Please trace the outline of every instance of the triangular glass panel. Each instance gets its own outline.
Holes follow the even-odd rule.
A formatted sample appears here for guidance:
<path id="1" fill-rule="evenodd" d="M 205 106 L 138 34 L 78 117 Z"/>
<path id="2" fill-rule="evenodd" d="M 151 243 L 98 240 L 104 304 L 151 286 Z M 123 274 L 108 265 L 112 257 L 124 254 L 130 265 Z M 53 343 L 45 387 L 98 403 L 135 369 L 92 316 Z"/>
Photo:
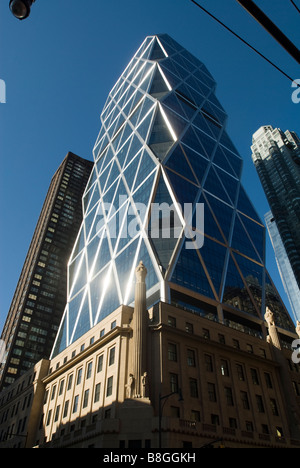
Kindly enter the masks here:
<path id="1" fill-rule="evenodd" d="M 226 132 L 227 131 L 223 131 L 222 135 L 220 139 L 220 143 L 226 147 L 226 148 L 230 150 L 234 153 L 238 155 L 238 152 L 235 146 L 234 145 Z"/>
<path id="2" fill-rule="evenodd" d="M 160 72 L 158 67 L 156 67 L 153 78 L 151 86 L 149 90 L 149 94 L 155 98 L 160 100 L 163 96 L 169 92 L 169 90 L 164 78 L 163 77 Z"/>
<path id="3" fill-rule="evenodd" d="M 183 115 L 185 115 L 188 120 L 192 120 L 192 119 L 194 115 L 197 111 L 197 106 L 193 104 L 190 100 L 187 100 L 181 95 L 176 92 L 176 94 L 180 103 L 180 105 L 184 113 Z"/>
<path id="4" fill-rule="evenodd" d="M 91 174 L 86 187 L 85 192 L 87 192 L 96 180 L 97 178 L 97 174 L 96 167 L 94 166 Z"/>
<path id="5" fill-rule="evenodd" d="M 119 179 L 112 184 L 112 185 L 109 190 L 108 189 L 104 195 L 103 195 L 102 199 L 104 204 L 107 206 L 112 203 L 115 193 L 116 188 L 119 181 Z"/>
<path id="6" fill-rule="evenodd" d="M 128 151 L 133 138 L 133 135 L 132 137 L 127 140 L 127 141 L 118 152 L 116 157 L 117 157 L 118 160 L 121 167 L 121 169 L 124 165 L 125 159 L 126 161 L 127 153 Z"/>
<path id="7" fill-rule="evenodd" d="M 52 358 L 56 356 L 61 352 L 68 346 L 67 339 L 67 327 L 66 322 L 67 324 L 67 319 L 66 312 L 62 320 L 58 334 L 56 340 L 52 354 Z"/>
<path id="8" fill-rule="evenodd" d="M 167 269 L 174 249 L 182 230 L 182 224 L 178 216 L 171 197 L 162 175 L 158 184 L 154 201 L 151 205 L 151 215 L 148 228 L 148 235 L 160 264 L 165 270 Z"/>
<path id="9" fill-rule="evenodd" d="M 222 149 L 228 161 L 235 173 L 238 178 L 240 178 L 243 164 L 243 160 L 239 157 L 235 155 L 224 147 L 222 147 Z"/>
<path id="10" fill-rule="evenodd" d="M 133 190 L 135 190 L 141 183 L 153 170 L 156 166 L 155 162 L 153 160 L 146 150 L 145 150 L 142 155 L 141 159 L 140 160 L 140 164 L 138 170 L 137 176 L 135 182 L 133 186 Z"/>
<path id="11" fill-rule="evenodd" d="M 231 202 L 222 185 L 221 182 L 216 173 L 213 166 L 211 166 L 206 179 L 204 183 L 204 189 L 214 195 L 230 204 L 231 204 Z"/>
<path id="12" fill-rule="evenodd" d="M 96 254 L 100 243 L 101 237 L 98 236 L 100 235 L 96 235 L 92 240 L 87 246 L 87 259 L 89 275 L 92 271 L 92 267 L 96 256 Z"/>
<path id="13" fill-rule="evenodd" d="M 83 209 L 84 213 L 87 213 L 87 211 L 89 204 L 94 192 L 96 185 L 96 183 L 95 183 L 88 192 L 84 194 L 83 199 Z"/>
<path id="14" fill-rule="evenodd" d="M 233 170 L 220 146 L 218 146 L 213 159 L 213 163 L 226 171 L 234 176 L 236 176 L 236 175 Z"/>
<path id="15" fill-rule="evenodd" d="M 268 272 L 266 270 L 265 281 L 265 307 L 269 307 L 274 314 L 274 320 L 277 326 L 286 330 L 288 330 L 294 333 L 295 329 L 295 326 L 291 319 L 274 284 Z"/>
<path id="16" fill-rule="evenodd" d="M 153 115 L 153 113 L 151 110 L 149 113 L 140 124 L 137 128 L 137 131 L 143 140 L 146 141 L 148 136 L 151 123 Z"/>
<path id="17" fill-rule="evenodd" d="M 130 192 L 132 189 L 133 185 L 137 172 L 141 158 L 141 154 L 140 152 L 126 168 L 123 173 L 129 190 Z"/>
<path id="18" fill-rule="evenodd" d="M 261 311 L 262 304 L 263 290 L 263 284 L 264 268 L 256 263 L 238 254 L 233 254 L 243 275 L 245 281 L 248 286 L 257 305 L 258 310 Z"/>
<path id="19" fill-rule="evenodd" d="M 70 284 L 71 287 L 70 298 L 74 297 L 86 284 L 87 282 L 87 274 L 86 259 L 84 254 L 83 258 L 81 263 L 76 274 L 75 281 L 73 280 L 72 284 Z"/>
<path id="20" fill-rule="evenodd" d="M 156 114 L 154 120 L 148 142 L 148 145 L 154 153 L 160 160 L 164 159 L 167 154 L 174 143 L 174 139 L 160 110 L 158 109 Z"/>
<path id="21" fill-rule="evenodd" d="M 254 222 L 248 218 L 240 214 L 240 218 L 247 231 L 247 232 L 255 247 L 260 257 L 262 263 L 264 263 L 264 259 L 265 255 L 264 256 L 265 246 L 265 227 L 258 224 Z"/>
<path id="22" fill-rule="evenodd" d="M 201 156 L 190 148 L 184 145 L 183 144 L 183 148 L 186 155 L 190 163 L 197 178 L 196 184 L 197 183 L 201 185 L 207 169 L 209 162 L 208 160 Z"/>
<path id="23" fill-rule="evenodd" d="M 204 262 L 206 268 L 209 274 L 214 287 L 217 294 L 219 296 L 224 267 L 225 260 L 227 252 L 226 248 L 218 243 L 213 241 L 208 238 L 205 238 L 204 245 L 199 251 L 200 254 Z"/>
<path id="24" fill-rule="evenodd" d="M 68 275 L 69 289 L 71 289 L 73 285 L 79 268 L 81 264 L 82 259 L 84 255 L 84 252 L 83 252 L 73 261 L 68 266 Z"/>
<path id="25" fill-rule="evenodd" d="M 199 129 L 205 132 L 210 136 L 214 136 L 210 130 L 205 118 L 203 116 L 201 112 L 199 112 L 193 120 L 193 125 L 194 125 Z"/>
<path id="26" fill-rule="evenodd" d="M 84 334 L 88 331 L 89 331 L 92 325 L 90 322 L 89 300 L 88 292 L 86 292 L 86 295 L 84 301 L 82 305 L 81 310 L 75 329 L 73 333 L 72 342 L 74 342 Z"/>
<path id="27" fill-rule="evenodd" d="M 196 180 L 189 164 L 179 144 L 173 151 L 171 155 L 170 155 L 165 163 L 164 162 L 165 166 L 177 172 L 182 176 L 190 180 L 196 184 L 198 184 L 197 180 Z"/>
<path id="28" fill-rule="evenodd" d="M 196 250 L 192 249 L 188 250 L 183 246 L 176 264 L 172 277 L 170 281 L 188 289 L 190 289 L 198 293 L 210 298 L 215 299 L 215 296 L 212 290 L 207 277 L 204 271 Z"/>
<path id="29" fill-rule="evenodd" d="M 128 283 L 133 281 L 133 278 L 131 278 L 130 274 L 134 266 L 136 252 L 138 247 L 139 238 L 137 238 L 132 242 L 130 243 L 126 249 L 121 252 L 115 260 L 116 269 L 119 281 L 120 288 L 122 297 L 124 304 L 127 295 L 128 289 L 132 289 L 132 284 Z"/>
<path id="30" fill-rule="evenodd" d="M 200 197 L 198 203 L 203 203 L 204 205 L 204 230 L 203 234 L 205 234 L 222 242 L 224 242 L 224 240 L 211 211 L 210 207 L 203 193 Z M 193 214 L 192 225 L 195 229 L 197 226 L 196 212 Z M 199 228 L 198 226 L 198 230 L 200 230 Z"/>
<path id="31" fill-rule="evenodd" d="M 95 263 L 93 272 L 93 276 L 94 276 L 111 260 L 110 249 L 108 242 L 108 240 L 106 234 L 104 234 L 99 251 L 98 251 Z"/>
<path id="32" fill-rule="evenodd" d="M 106 191 L 118 177 L 120 174 L 119 168 L 117 163 L 118 162 L 114 161 L 112 166 L 111 169 L 107 182 L 105 189 Z"/>
<path id="33" fill-rule="evenodd" d="M 90 284 L 90 291 L 91 305 L 92 319 L 94 324 L 97 317 L 98 310 L 100 305 L 101 298 L 105 289 L 106 285 L 106 282 L 110 268 L 112 268 L 108 265 L 103 269 L 100 274 L 99 274 L 94 278 Z"/>
<path id="34" fill-rule="evenodd" d="M 111 269 L 109 276 L 107 276 L 105 280 L 108 284 L 100 309 L 100 314 L 97 319 L 97 323 L 98 323 L 119 307 L 121 303 L 119 298 L 118 291 L 117 281 L 114 273 L 114 269 Z"/>
<path id="35" fill-rule="evenodd" d="M 231 247 L 236 250 L 257 261 L 260 261 L 257 254 L 254 249 L 245 229 L 242 224 L 238 215 L 238 213 L 236 216 L 233 233 L 231 244 Z"/>
<path id="36" fill-rule="evenodd" d="M 216 141 L 208 136 L 207 134 L 195 128 L 195 132 L 205 151 L 210 160 L 214 152 L 216 145 Z"/>
<path id="37" fill-rule="evenodd" d="M 174 132 L 179 140 L 180 136 L 187 126 L 188 125 L 187 121 L 183 119 L 177 114 L 176 114 L 169 109 L 164 105 L 162 105 L 162 107 L 171 126 Z"/>
<path id="38" fill-rule="evenodd" d="M 180 78 L 179 78 L 167 68 L 164 66 L 165 60 L 164 62 L 160 64 L 160 66 L 163 72 L 172 88 L 174 88 L 179 85 L 180 81 L 181 82 Z"/>
<path id="39" fill-rule="evenodd" d="M 72 300 L 69 303 L 68 323 L 69 335 L 69 339 L 71 338 L 76 322 L 77 318 L 79 314 L 80 308 L 85 292 L 85 290 L 83 290 Z"/>
<path id="40" fill-rule="evenodd" d="M 206 193 L 205 196 L 216 218 L 227 241 L 229 241 L 231 231 L 232 219 L 234 211 L 231 207 L 212 196 Z"/>
<path id="41" fill-rule="evenodd" d="M 239 196 L 237 205 L 237 209 L 242 213 L 246 215 L 255 220 L 261 224 L 262 224 L 262 222 L 259 217 L 250 200 L 244 189 L 241 184 L 240 189 Z"/>
<path id="42" fill-rule="evenodd" d="M 185 203 L 191 203 L 193 204 L 196 200 L 197 195 L 199 191 L 199 187 L 189 182 L 173 172 L 173 171 L 166 169 L 166 172 L 173 188 L 173 192 L 174 192 L 178 202 L 179 202 L 183 211 Z"/>
<path id="43" fill-rule="evenodd" d="M 230 176 L 226 173 L 218 168 L 215 168 L 216 173 L 217 173 L 231 200 L 234 206 L 236 203 L 238 192 L 239 180 Z"/>
<path id="44" fill-rule="evenodd" d="M 97 182 L 95 185 L 95 189 L 90 203 L 88 208 L 87 212 L 91 210 L 100 199 L 100 192 Z"/>
<path id="45" fill-rule="evenodd" d="M 99 182 L 100 188 L 102 193 L 104 193 L 107 183 L 109 173 L 110 173 L 111 168 L 113 164 L 113 162 L 112 162 L 107 166 L 106 167 L 102 173 L 99 178 Z"/>
<path id="46" fill-rule="evenodd" d="M 195 151 L 198 152 L 207 158 L 206 153 L 202 145 L 197 137 L 193 127 L 191 126 L 190 126 L 181 139 L 181 142 L 191 148 Z"/>
<path id="47" fill-rule="evenodd" d="M 84 247 L 85 243 L 84 226 L 84 224 L 82 223 L 76 242 L 72 255 L 71 259 L 73 260 Z"/>
<path id="48" fill-rule="evenodd" d="M 186 118 L 186 114 L 184 111 L 182 106 L 177 97 L 175 93 L 171 93 L 163 100 L 164 106 L 165 108 L 165 106 L 168 108 L 174 111 L 178 114 Z"/>
<path id="49" fill-rule="evenodd" d="M 256 316 L 258 315 L 256 309 L 242 278 L 231 256 L 230 255 L 227 271 L 224 290 L 223 295 L 223 303 L 231 306 L 234 308 Z"/>
<path id="50" fill-rule="evenodd" d="M 154 61 L 167 58 L 166 57 L 166 56 L 156 38 L 154 41 L 154 43 L 151 52 L 149 56 L 149 60 Z"/>
<path id="51" fill-rule="evenodd" d="M 84 220 L 85 230 L 86 235 L 86 239 L 88 239 L 90 238 L 90 234 L 93 226 L 94 221 L 97 216 L 97 211 L 99 206 L 99 202 L 98 204 L 94 206 L 94 207 Z M 92 235 L 91 237 L 93 237 Z"/>
<path id="52" fill-rule="evenodd" d="M 134 202 L 136 206 L 136 207 L 141 206 L 145 207 L 146 210 L 148 206 L 150 201 L 151 194 L 153 190 L 153 185 L 156 174 L 155 170 L 134 193 L 132 196 Z M 144 220 L 144 215 L 142 220 L 141 218 L 142 223 Z"/>

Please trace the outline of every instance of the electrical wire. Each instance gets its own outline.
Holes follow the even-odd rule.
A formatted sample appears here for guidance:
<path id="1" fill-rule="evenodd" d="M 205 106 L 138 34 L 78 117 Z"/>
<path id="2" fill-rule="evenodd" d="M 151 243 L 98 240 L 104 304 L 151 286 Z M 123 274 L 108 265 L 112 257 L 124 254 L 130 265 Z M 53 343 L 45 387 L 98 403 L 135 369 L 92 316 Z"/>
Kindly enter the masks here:
<path id="1" fill-rule="evenodd" d="M 300 13 L 300 9 L 293 0 L 290 0 L 290 1 L 299 13 Z"/>
<path id="2" fill-rule="evenodd" d="M 231 29 L 220 20 L 202 6 L 197 2 L 194 0 L 190 0 L 190 1 L 217 22 L 228 31 L 241 41 L 256 53 L 270 64 L 287 78 L 295 84 L 295 80 L 292 78 L 280 68 L 259 51 Z M 299 83 L 298 86 L 300 87 Z"/>

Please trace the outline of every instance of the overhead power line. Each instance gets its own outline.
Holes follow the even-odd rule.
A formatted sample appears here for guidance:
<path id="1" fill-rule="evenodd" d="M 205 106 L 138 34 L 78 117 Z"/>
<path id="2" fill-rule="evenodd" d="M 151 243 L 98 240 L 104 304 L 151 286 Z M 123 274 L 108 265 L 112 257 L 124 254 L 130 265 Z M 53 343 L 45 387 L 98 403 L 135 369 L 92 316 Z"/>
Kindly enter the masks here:
<path id="1" fill-rule="evenodd" d="M 265 60 L 276 69 L 292 82 L 294 83 L 295 82 L 293 78 L 291 77 L 275 64 L 259 51 L 231 29 L 215 16 L 198 3 L 196 0 L 189 0 L 209 16 L 217 22 L 228 31 L 241 41 L 262 58 Z M 299 83 L 298 86 L 300 86 Z"/>
<path id="2" fill-rule="evenodd" d="M 236 0 L 264 29 L 285 49 L 299 64 L 300 62 L 300 51 L 290 40 L 271 20 L 252 0 Z"/>
<path id="3" fill-rule="evenodd" d="M 290 1 L 299 13 L 300 13 L 300 9 L 293 0 L 290 0 Z"/>

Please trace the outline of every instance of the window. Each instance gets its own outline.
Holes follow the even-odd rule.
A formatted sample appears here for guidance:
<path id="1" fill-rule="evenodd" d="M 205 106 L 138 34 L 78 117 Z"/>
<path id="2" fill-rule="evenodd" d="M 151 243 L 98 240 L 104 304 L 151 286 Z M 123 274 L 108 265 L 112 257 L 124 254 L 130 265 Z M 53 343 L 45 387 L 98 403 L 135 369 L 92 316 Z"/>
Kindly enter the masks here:
<path id="1" fill-rule="evenodd" d="M 59 391 L 59 395 L 62 395 L 64 386 L 64 381 L 63 379 L 60 383 Z"/>
<path id="2" fill-rule="evenodd" d="M 107 397 L 112 395 L 113 383 L 113 376 L 112 376 L 108 378 L 107 383 L 107 388 L 106 395 Z"/>
<path id="3" fill-rule="evenodd" d="M 246 431 L 249 432 L 253 432 L 254 428 L 253 430 L 253 425 L 252 421 L 246 421 Z"/>
<path id="4" fill-rule="evenodd" d="M 109 358 L 109 366 L 113 365 L 115 361 L 115 347 L 114 347 L 110 349 Z"/>
<path id="5" fill-rule="evenodd" d="M 213 372 L 213 366 L 212 357 L 210 355 L 206 354 L 205 353 L 204 359 L 205 357 L 205 365 L 206 371 L 211 372 Z"/>
<path id="6" fill-rule="evenodd" d="M 187 362 L 188 366 L 193 367 L 197 366 L 196 365 L 195 354 L 194 350 L 188 349 L 187 352 Z"/>
<path id="7" fill-rule="evenodd" d="M 82 407 L 85 408 L 88 406 L 89 394 L 89 389 L 88 389 L 86 390 L 85 390 L 84 394 L 83 403 Z"/>
<path id="8" fill-rule="evenodd" d="M 273 415 L 277 416 L 279 415 L 276 401 L 275 399 L 270 399 L 270 403 L 272 412 Z"/>
<path id="9" fill-rule="evenodd" d="M 256 369 L 251 369 L 251 373 L 252 381 L 254 385 L 259 385 L 258 373 L 257 373 Z"/>
<path id="10" fill-rule="evenodd" d="M 69 400 L 68 400 L 65 402 L 63 414 L 63 418 L 67 417 L 69 405 Z"/>
<path id="11" fill-rule="evenodd" d="M 176 329 L 176 318 L 172 317 L 173 316 L 168 316 L 168 325 L 172 327 L 175 327 Z"/>
<path id="12" fill-rule="evenodd" d="M 236 349 L 240 349 L 240 345 L 238 340 L 237 339 L 233 339 L 233 347 Z"/>
<path id="13" fill-rule="evenodd" d="M 196 398 L 198 398 L 198 389 L 197 380 L 195 379 L 190 379 L 189 384 L 190 382 L 190 396 Z"/>
<path id="14" fill-rule="evenodd" d="M 208 329 L 203 329 L 203 337 L 206 339 L 210 339 L 210 333 Z"/>
<path id="15" fill-rule="evenodd" d="M 248 397 L 247 392 L 243 391 L 241 391 L 241 401 L 242 399 L 243 408 L 249 410 L 250 408 L 249 401 Z"/>
<path id="16" fill-rule="evenodd" d="M 189 323 L 186 323 L 186 332 L 192 334 L 194 333 L 193 328 L 193 324 Z"/>
<path id="17" fill-rule="evenodd" d="M 232 406 L 234 405 L 233 398 L 232 389 L 230 387 L 226 387 L 224 388 L 225 394 L 225 395 L 227 403 L 228 406 Z"/>
<path id="18" fill-rule="evenodd" d="M 177 392 L 178 390 L 178 375 L 173 373 L 171 373 L 170 376 L 170 391 L 173 392 Z"/>
<path id="19" fill-rule="evenodd" d="M 77 412 L 78 409 L 79 395 L 76 395 L 74 399 L 73 407 L 73 411 L 72 411 L 73 413 Z"/>
<path id="20" fill-rule="evenodd" d="M 208 389 L 209 401 L 214 402 L 218 401 L 217 400 L 216 395 L 215 384 L 211 383 L 208 383 Z"/>
<path id="21" fill-rule="evenodd" d="M 52 410 L 49 410 L 46 423 L 46 426 L 49 426 L 51 418 L 52 412 Z"/>
<path id="22" fill-rule="evenodd" d="M 191 421 L 200 422 L 200 412 L 197 410 L 192 410 L 191 413 Z"/>
<path id="23" fill-rule="evenodd" d="M 265 373 L 264 376 L 265 374 L 265 379 L 267 387 L 271 389 L 272 388 L 273 388 L 271 376 L 269 373 Z"/>
<path id="24" fill-rule="evenodd" d="M 77 373 L 77 376 L 76 385 L 79 385 L 81 383 L 82 377 L 82 368 L 80 368 Z"/>
<path id="25" fill-rule="evenodd" d="M 67 390 L 70 390 L 72 386 L 73 376 L 73 374 L 71 374 L 68 379 L 68 383 Z"/>
<path id="26" fill-rule="evenodd" d="M 98 402 L 100 399 L 100 395 L 101 385 L 99 382 L 97 385 L 96 383 L 95 390 L 94 399 L 94 403 Z"/>
<path id="27" fill-rule="evenodd" d="M 251 344 L 247 344 L 247 352 L 251 354 L 253 354 L 253 346 Z"/>
<path id="28" fill-rule="evenodd" d="M 223 334 L 219 334 L 218 336 L 219 342 L 220 344 L 224 344 L 225 346 L 225 336 Z"/>
<path id="29" fill-rule="evenodd" d="M 55 396 L 56 390 L 56 385 L 54 385 L 52 389 L 51 398 L 51 400 L 53 400 Z"/>
<path id="30" fill-rule="evenodd" d="M 265 412 L 264 408 L 263 399 L 261 395 L 256 395 L 256 400 L 259 413 L 263 413 Z"/>
<path id="31" fill-rule="evenodd" d="M 218 425 L 220 424 L 219 415 L 213 414 L 211 414 L 211 424 L 214 425 Z"/>
<path id="32" fill-rule="evenodd" d="M 104 336 L 105 332 L 105 329 L 102 329 L 100 332 L 100 338 Z"/>
<path id="33" fill-rule="evenodd" d="M 245 379 L 244 374 L 244 370 L 242 365 L 238 364 L 236 366 L 238 378 L 240 381 L 244 381 Z"/>
<path id="34" fill-rule="evenodd" d="M 86 379 L 89 379 L 91 377 L 92 373 L 92 362 L 93 361 L 89 362 L 87 366 L 87 370 Z"/>
<path id="35" fill-rule="evenodd" d="M 60 407 L 60 406 L 59 404 L 56 408 L 54 420 L 54 422 L 57 422 L 59 417 Z"/>
<path id="36" fill-rule="evenodd" d="M 237 420 L 234 418 L 229 418 L 229 427 L 232 429 L 237 429 Z"/>
<path id="37" fill-rule="evenodd" d="M 229 376 L 229 371 L 228 362 L 225 360 L 221 360 L 221 374 L 224 376 Z"/>
<path id="38" fill-rule="evenodd" d="M 116 326 L 116 320 L 114 320 L 111 324 L 111 330 L 115 328 Z"/>
<path id="39" fill-rule="evenodd" d="M 180 409 L 179 407 L 171 406 L 170 409 L 170 416 L 173 418 L 180 418 Z"/>
<path id="40" fill-rule="evenodd" d="M 97 372 L 101 372 L 103 367 L 103 354 L 99 356 L 98 359 Z"/>
<path id="41" fill-rule="evenodd" d="M 174 361 L 177 362 L 177 349 L 176 344 L 170 343 L 168 343 L 168 358 L 170 361 Z"/>

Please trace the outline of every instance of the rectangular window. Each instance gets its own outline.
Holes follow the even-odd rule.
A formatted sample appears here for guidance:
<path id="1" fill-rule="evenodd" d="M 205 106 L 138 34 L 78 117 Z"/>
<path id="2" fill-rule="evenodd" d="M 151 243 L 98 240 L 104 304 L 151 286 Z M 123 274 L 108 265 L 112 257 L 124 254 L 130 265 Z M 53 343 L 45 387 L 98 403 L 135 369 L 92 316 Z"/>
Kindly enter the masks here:
<path id="1" fill-rule="evenodd" d="M 186 332 L 192 334 L 193 334 L 194 330 L 193 332 L 193 324 L 189 323 L 186 323 Z"/>
<path id="2" fill-rule="evenodd" d="M 63 379 L 60 383 L 59 391 L 59 395 L 62 395 L 64 386 L 64 381 Z"/>
<path id="3" fill-rule="evenodd" d="M 54 420 L 54 422 L 57 422 L 59 417 L 60 407 L 60 406 L 59 404 L 56 408 Z"/>
<path id="4" fill-rule="evenodd" d="M 51 418 L 52 412 L 52 410 L 49 410 L 46 423 L 46 426 L 49 426 Z"/>
<path id="5" fill-rule="evenodd" d="M 103 367 L 103 354 L 98 357 L 97 372 L 101 372 Z"/>
<path id="6" fill-rule="evenodd" d="M 213 366 L 212 357 L 210 355 L 206 354 L 205 355 L 204 357 L 205 361 L 205 365 L 206 371 L 211 372 L 213 372 Z"/>
<path id="7" fill-rule="evenodd" d="M 53 400 L 55 396 L 56 390 L 56 385 L 54 385 L 52 389 L 51 398 L 51 400 Z"/>
<path id="8" fill-rule="evenodd" d="M 88 406 L 89 394 L 89 389 L 88 389 L 86 390 L 85 390 L 84 394 L 83 403 L 82 407 L 85 408 Z"/>
<path id="9" fill-rule="evenodd" d="M 236 365 L 236 366 L 238 378 L 240 381 L 244 381 L 245 380 L 243 366 L 239 364 Z"/>
<path id="10" fill-rule="evenodd" d="M 71 412 L 76 413 L 78 409 L 79 395 L 76 395 L 74 399 L 73 407 L 73 411 Z"/>
<path id="11" fill-rule="evenodd" d="M 249 400 L 248 397 L 247 392 L 243 391 L 241 391 L 241 398 L 243 406 L 243 408 L 249 410 L 250 408 Z"/>
<path id="12" fill-rule="evenodd" d="M 113 377 L 109 377 L 107 381 L 107 388 L 106 395 L 107 397 L 112 395 L 113 385 Z"/>
<path id="13" fill-rule="evenodd" d="M 224 376 L 229 376 L 229 371 L 228 362 L 225 360 L 221 360 L 221 374 Z"/>
<path id="14" fill-rule="evenodd" d="M 256 395 L 257 408 L 258 408 L 259 413 L 263 413 L 265 412 L 264 408 L 263 399 L 261 395 Z"/>
<path id="15" fill-rule="evenodd" d="M 173 392 L 178 392 L 178 375 L 173 373 L 171 373 L 170 376 L 170 391 Z"/>
<path id="16" fill-rule="evenodd" d="M 198 398 L 198 389 L 197 380 L 195 379 L 190 379 L 189 384 L 190 382 L 190 396 L 196 398 Z"/>
<path id="17" fill-rule="evenodd" d="M 69 405 L 69 400 L 68 400 L 65 402 L 63 414 L 63 418 L 67 417 Z"/>
<path id="18" fill-rule="evenodd" d="M 234 405 L 233 398 L 232 389 L 230 387 L 226 387 L 224 388 L 225 394 L 225 395 L 227 403 L 228 406 L 232 406 Z"/>
<path id="19" fill-rule="evenodd" d="M 216 395 L 215 384 L 211 383 L 208 383 L 208 389 L 209 401 L 214 402 L 218 401 L 217 400 Z"/>
<path id="20" fill-rule="evenodd" d="M 101 385 L 99 382 L 97 385 L 96 383 L 95 390 L 94 399 L 94 403 L 99 402 L 100 398 L 100 395 Z"/>
<path id="21" fill-rule="evenodd" d="M 252 381 L 254 385 L 259 385 L 259 383 L 258 374 L 256 369 L 251 368 L 251 373 Z"/>
<path id="22" fill-rule="evenodd" d="M 277 416 L 279 415 L 276 401 L 275 399 L 270 399 L 270 403 L 272 412 L 273 415 Z"/>
<path id="23" fill-rule="evenodd" d="M 176 344 L 170 343 L 168 343 L 168 360 L 171 361 L 177 362 L 177 349 Z"/>
<path id="24" fill-rule="evenodd" d="M 109 366 L 113 365 L 115 361 L 115 347 L 114 347 L 110 349 L 109 358 Z"/>
<path id="25" fill-rule="evenodd" d="M 175 327 L 176 329 L 176 318 L 172 317 L 173 316 L 168 316 L 168 325 L 172 327 Z"/>
<path id="26" fill-rule="evenodd" d="M 194 350 L 188 349 L 187 352 L 187 362 L 188 366 L 193 367 L 197 366 L 196 365 L 195 352 Z"/>
<path id="27" fill-rule="evenodd" d="M 77 376 L 76 385 L 79 385 L 81 383 L 82 377 L 82 368 L 80 368 L 77 373 Z"/>
<path id="28" fill-rule="evenodd" d="M 73 376 L 73 374 L 71 374 L 68 379 L 68 383 L 67 390 L 70 390 L 72 386 Z"/>
<path id="29" fill-rule="evenodd" d="M 92 362 L 93 361 L 89 362 L 87 366 L 87 370 L 86 379 L 89 379 L 91 377 L 92 373 Z"/>
<path id="30" fill-rule="evenodd" d="M 191 413 L 191 420 L 193 421 L 200 422 L 200 412 L 197 410 L 192 410 Z"/>

